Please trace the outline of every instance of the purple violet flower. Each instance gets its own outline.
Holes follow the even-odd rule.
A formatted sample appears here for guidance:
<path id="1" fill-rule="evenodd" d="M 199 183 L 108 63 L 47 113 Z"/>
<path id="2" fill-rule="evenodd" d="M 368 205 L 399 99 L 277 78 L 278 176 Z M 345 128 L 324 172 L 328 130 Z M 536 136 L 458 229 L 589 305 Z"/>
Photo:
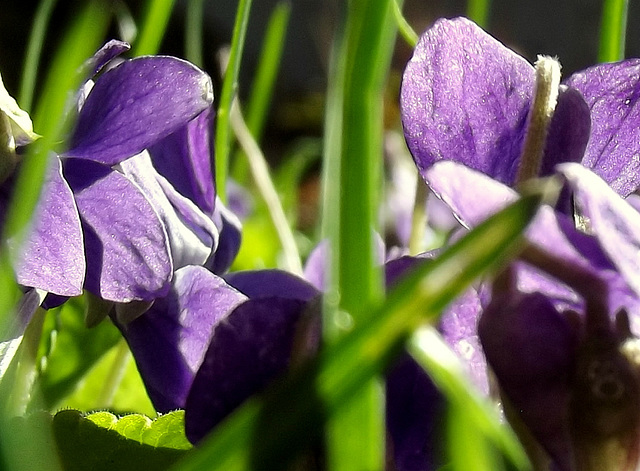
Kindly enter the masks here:
<path id="1" fill-rule="evenodd" d="M 77 120 L 69 141 L 69 149 L 59 155 L 51 155 L 49 168 L 30 232 L 20 251 L 22 255 L 15 266 L 19 284 L 44 290 L 58 297 L 78 296 L 84 288 L 106 300 L 122 303 L 133 301 L 149 302 L 168 293 L 174 271 L 185 265 L 213 263 L 220 233 L 225 227 L 232 236 L 236 220 L 221 216 L 225 209 L 216 200 L 211 169 L 210 134 L 213 95 L 210 77 L 190 63 L 173 57 L 149 56 L 122 61 L 86 84 L 81 95 Z M 114 57 L 128 49 L 128 44 L 113 40 L 103 47 L 88 63 L 87 68 L 94 74 L 100 72 Z"/>
<path id="2" fill-rule="evenodd" d="M 637 249 L 640 235 L 640 214 L 621 198 L 636 190 L 640 183 L 638 125 L 640 82 L 640 60 L 629 60 L 611 64 L 601 64 L 570 76 L 557 90 L 557 103 L 543 132 L 533 136 L 542 142 L 536 175 L 545 176 L 559 171 L 569 183 L 556 209 L 542 208 L 526 235 L 537 252 L 526 260 L 535 266 L 517 262 L 495 281 L 490 294 L 481 292 L 479 309 L 457 328 L 476 332 L 476 322 L 483 349 L 500 386 L 507 417 L 521 429 L 529 429 L 522 437 L 536 469 L 589 470 L 604 469 L 636 469 L 640 440 L 640 419 L 635 411 L 640 400 L 640 376 L 636 354 L 640 320 Z M 535 129 L 537 88 L 544 85 L 531 65 L 464 18 L 440 20 L 422 36 L 404 75 L 401 95 L 402 117 L 407 142 L 421 174 L 430 187 L 451 209 L 465 227 L 472 227 L 517 197 L 516 193 L 505 185 L 517 186 L 519 173 L 527 157 L 527 143 Z M 570 204 L 571 190 L 579 216 L 586 222 L 586 233 L 576 229 Z M 458 302 L 450 310 L 462 309 Z"/>

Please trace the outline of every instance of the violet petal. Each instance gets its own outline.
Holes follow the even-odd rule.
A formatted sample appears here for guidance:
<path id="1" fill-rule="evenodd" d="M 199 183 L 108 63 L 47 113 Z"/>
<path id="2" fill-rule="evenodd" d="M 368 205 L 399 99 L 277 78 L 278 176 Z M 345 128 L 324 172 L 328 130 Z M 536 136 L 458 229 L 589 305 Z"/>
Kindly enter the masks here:
<path id="1" fill-rule="evenodd" d="M 446 425 L 446 404 L 442 395 L 420 366 L 405 352 L 390 369 L 386 375 L 386 423 L 389 436 L 389 447 L 393 462 L 393 469 L 399 471 L 431 471 L 443 465 L 442 455 L 445 450 L 441 449 L 441 435 Z"/>
<path id="2" fill-rule="evenodd" d="M 185 125 L 192 119 L 211 105 L 213 98 L 211 79 L 203 72 L 186 61 L 170 57 L 155 56 L 151 57 L 141 57 L 124 62 L 99 77 L 88 96 L 79 114 L 75 130 L 71 139 L 71 148 L 64 156 L 94 160 L 109 165 L 113 165 L 140 152 Z"/>
<path id="3" fill-rule="evenodd" d="M 154 406 L 160 412 L 167 412 L 173 409 L 184 407 L 187 395 L 195 374 L 203 360 L 213 329 L 238 305 L 247 298 L 222 280 L 202 267 L 189 266 L 176 270 L 171 289 L 166 297 L 158 299 L 146 313 L 125 325 L 118 324 L 135 357 L 137 365 Z"/>
<path id="4" fill-rule="evenodd" d="M 558 167 L 560 172 L 564 174 L 575 193 L 575 200 L 582 214 L 590 221 L 591 227 L 602 247 L 636 293 L 640 294 L 640 257 L 637 250 L 640 246 L 640 214 L 632 206 L 627 203 L 604 181 L 594 173 L 579 164 L 564 164 Z"/>
<path id="5" fill-rule="evenodd" d="M 216 198 L 215 210 L 212 218 L 219 231 L 218 247 L 204 265 L 216 274 L 223 274 L 229 269 L 233 262 L 239 251 L 242 237 L 242 225 L 240 221 L 233 212 L 224 205 L 220 198 Z"/>
<path id="6" fill-rule="evenodd" d="M 591 135 L 582 164 L 590 168 L 608 183 L 619 194 L 626 196 L 640 187 L 640 128 L 637 124 L 640 119 L 640 59 L 631 59 L 620 62 L 596 65 L 573 75 L 566 80 L 567 85 L 580 91 L 590 109 L 592 122 Z"/>
<path id="7" fill-rule="evenodd" d="M 88 290 L 104 299 L 119 302 L 126 302 L 134 300 L 152 300 L 167 293 L 173 270 L 166 231 L 155 210 L 136 186 L 124 176 L 98 163 L 80 159 L 67 159 L 64 164 L 64 174 L 73 191 L 81 218 L 85 239 L 85 251 L 87 258 L 87 272 L 85 286 Z"/>
<path id="8" fill-rule="evenodd" d="M 215 330 L 204 360 L 194 379 L 186 403 L 185 427 L 187 436 L 192 443 L 197 443 L 223 419 L 250 396 L 261 391 L 273 380 L 284 373 L 290 364 L 297 325 L 308 303 L 300 300 L 271 297 L 249 300 L 239 305 Z"/>
<path id="9" fill-rule="evenodd" d="M 119 166 L 125 175 L 138 185 L 152 205 L 163 223 L 168 235 L 174 269 L 189 265 L 201 265 L 209 258 L 218 240 L 218 232 L 212 220 L 208 217 L 192 202 L 178 193 L 155 169 L 147 152 L 143 152 L 120 163 Z"/>
<path id="10" fill-rule="evenodd" d="M 212 154 L 211 143 L 213 116 L 213 110 L 209 107 L 186 125 L 149 148 L 149 152 L 154 166 L 176 189 L 180 193 L 194 202 L 204 213 L 212 214 L 215 203 L 215 197 L 214 180 L 211 165 Z"/>
<path id="11" fill-rule="evenodd" d="M 83 247 L 83 238 L 78 211 L 71 189 L 63 177 L 60 159 L 54 155 L 47 171 L 41 192 L 41 196 L 35 211 L 31 228 L 20 250 L 20 256 L 16 264 L 17 282 L 23 285 L 37 288 L 63 296 L 76 296 L 82 293 L 82 288 L 85 275 L 85 257 Z"/>
<path id="12" fill-rule="evenodd" d="M 507 48 L 472 22 L 464 18 L 457 18 L 452 20 L 440 19 L 422 36 L 404 73 L 401 94 L 401 112 L 406 140 L 421 173 L 441 159 L 456 160 L 508 184 L 513 183 L 524 137 L 525 127 L 535 80 L 534 69 L 528 62 Z"/>
<path id="13" fill-rule="evenodd" d="M 521 418 L 531 431 L 538 442 L 544 447 L 563 470 L 571 470 L 573 459 L 568 417 L 571 386 L 570 382 L 575 360 L 575 339 L 568 323 L 554 308 L 546 296 L 540 293 L 521 295 L 510 293 L 506 295 L 496 295 L 480 319 L 478 331 L 487 359 L 497 377 L 502 389 Z"/>
<path id="14" fill-rule="evenodd" d="M 116 40 L 110 40 L 99 49 L 84 65 L 90 70 L 89 76 L 92 77 L 99 73 L 105 65 L 107 65 L 111 60 L 130 49 L 130 45 L 124 41 Z"/>
<path id="15" fill-rule="evenodd" d="M 234 272 L 228 274 L 223 277 L 228 283 L 252 299 L 261 298 L 279 297 L 285 299 L 291 299 L 304 301 L 308 301 L 318 295 L 319 291 L 313 286 L 301 278 L 282 270 L 274 269 L 268 269 L 266 270 L 253 270 Z"/>

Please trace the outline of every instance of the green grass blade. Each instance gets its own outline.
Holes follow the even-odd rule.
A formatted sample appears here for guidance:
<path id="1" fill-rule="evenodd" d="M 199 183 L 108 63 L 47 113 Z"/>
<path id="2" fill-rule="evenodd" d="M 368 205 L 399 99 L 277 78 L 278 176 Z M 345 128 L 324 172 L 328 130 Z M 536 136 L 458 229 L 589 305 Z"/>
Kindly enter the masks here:
<path id="1" fill-rule="evenodd" d="M 488 27 L 488 23 L 489 17 L 491 0 L 468 0 L 467 5 L 467 16 L 481 27 L 485 29 Z"/>
<path id="2" fill-rule="evenodd" d="M 264 126 L 273 93 L 274 84 L 277 77 L 284 47 L 291 10 L 291 3 L 287 1 L 280 1 L 275 7 L 268 23 L 256 76 L 247 105 L 246 118 L 248 127 L 256 141 L 260 142 L 263 134 Z"/>
<path id="3" fill-rule="evenodd" d="M 165 33 L 175 0 L 149 0 L 146 7 L 146 12 L 139 35 L 132 49 L 132 55 L 136 56 L 156 54 L 159 49 L 162 39 Z"/>
<path id="4" fill-rule="evenodd" d="M 32 28 L 30 34 L 25 60 L 23 68 L 21 86 L 19 96 L 19 102 L 23 109 L 30 111 L 32 106 L 34 92 L 38 69 L 39 62 L 47 28 L 56 0 L 42 0 L 39 5 L 36 11 Z"/>
<path id="5" fill-rule="evenodd" d="M 239 0 L 227 65 L 226 66 L 220 99 L 218 103 L 217 120 L 215 139 L 215 173 L 217 193 L 223 201 L 226 201 L 226 182 L 229 170 L 229 159 L 231 144 L 231 135 L 230 112 L 233 100 L 237 92 L 239 71 L 251 6 L 253 0 Z"/>
<path id="6" fill-rule="evenodd" d="M 185 56 L 187 60 L 202 68 L 204 64 L 203 53 L 203 31 L 204 9 L 204 0 L 191 0 L 187 3 L 187 7 L 185 22 Z"/>
<path id="7" fill-rule="evenodd" d="M 264 127 L 273 95 L 273 90 L 278 73 L 285 42 L 288 24 L 291 11 L 291 4 L 287 1 L 281 1 L 276 6 L 268 22 L 257 71 L 246 108 L 246 119 L 247 127 L 258 144 L 262 138 Z M 249 168 L 246 156 L 239 152 L 234 158 L 233 171 L 233 177 L 240 183 L 247 182 Z"/>
<path id="8" fill-rule="evenodd" d="M 375 309 L 367 322 L 357 324 L 353 330 L 325 348 L 317 359 L 297 370 L 282 381 L 276 383 L 260 398 L 253 398 L 246 403 L 207 438 L 184 460 L 172 469 L 176 471 L 255 470 L 285 469 L 285 463 L 293 459 L 314 440 L 321 437 L 325 421 L 339 412 L 371 382 L 372 378 L 381 373 L 412 332 L 425 322 L 436 322 L 440 312 L 476 278 L 504 264 L 508 257 L 515 255 L 522 244 L 522 232 L 536 212 L 541 199 L 539 194 L 526 196 L 480 225 L 432 262 L 419 267 L 396 286 L 383 305 Z"/>
<path id="9" fill-rule="evenodd" d="M 392 5 L 394 17 L 400 34 L 407 43 L 407 44 L 413 48 L 416 46 L 419 39 L 418 35 L 413 29 L 404 17 L 398 0 L 394 0 Z"/>
<path id="10" fill-rule="evenodd" d="M 603 11 L 601 22 L 598 62 L 611 62 L 618 61 L 624 58 L 625 52 L 625 42 L 627 21 L 628 5 L 628 0 L 604 0 Z"/>
<path id="11" fill-rule="evenodd" d="M 68 122 L 64 118 L 69 102 L 69 97 L 73 97 L 80 84 L 82 78 L 78 71 L 85 60 L 97 50 L 104 38 L 110 16 L 101 1 L 91 1 L 81 12 L 68 31 L 48 73 L 42 97 L 39 102 L 34 118 L 34 130 L 43 136 L 31 145 L 21 167 L 6 218 L 3 240 L 11 239 L 12 253 L 18 254 L 22 237 L 38 200 L 48 158 L 49 151 L 62 140 Z M 6 324 L 2 316 L 8 316 L 13 298 L 11 294 L 3 294 L 0 298 L 0 332 Z M 6 279 L 12 270 L 6 247 L 2 247 L 0 259 L 0 271 Z M 9 286 L 9 293 L 11 293 L 11 283 L 7 282 Z"/>
<path id="12" fill-rule="evenodd" d="M 342 335 L 345 311 L 355 325 L 368 322 L 370 311 L 365 308 L 375 305 L 383 291 L 381 273 L 376 261 L 375 232 L 377 228 L 377 209 L 379 205 L 384 127 L 383 118 L 383 95 L 395 34 L 391 1 L 372 2 L 357 0 L 348 3 L 345 29 L 340 38 L 340 53 L 346 57 L 337 71 L 337 80 L 342 83 L 335 90 L 342 93 L 340 126 L 333 135 L 341 135 L 338 153 L 327 156 L 340 162 L 338 185 L 328 186 L 329 197 L 338 203 L 333 211 L 325 214 L 332 229 L 328 233 L 331 249 L 332 283 L 340 294 L 338 310 L 327 305 L 325 310 L 326 340 L 332 342 Z M 384 399 L 379 381 L 375 377 L 341 413 L 330 421 L 327 432 L 328 468 L 333 470 L 368 469 L 372 470 L 384 468 Z"/>
<path id="13" fill-rule="evenodd" d="M 420 329 L 412 336 L 407 345 L 408 351 L 425 370 L 439 388 L 446 396 L 454 412 L 452 419 L 454 429 L 471 431 L 476 443 L 474 453 L 463 454 L 458 446 L 457 456 L 467 458 L 460 460 L 461 465 L 453 469 L 485 469 L 489 471 L 496 471 L 495 463 L 482 468 L 478 467 L 477 456 L 484 456 L 490 463 L 494 448 L 485 446 L 490 442 L 505 454 L 518 469 L 529 469 L 528 460 L 514 433 L 508 428 L 501 425 L 499 417 L 492 405 L 480 397 L 479 393 L 468 379 L 459 358 L 444 341 L 433 327 L 425 327 Z M 458 438 L 454 436 L 452 441 L 454 446 Z"/>

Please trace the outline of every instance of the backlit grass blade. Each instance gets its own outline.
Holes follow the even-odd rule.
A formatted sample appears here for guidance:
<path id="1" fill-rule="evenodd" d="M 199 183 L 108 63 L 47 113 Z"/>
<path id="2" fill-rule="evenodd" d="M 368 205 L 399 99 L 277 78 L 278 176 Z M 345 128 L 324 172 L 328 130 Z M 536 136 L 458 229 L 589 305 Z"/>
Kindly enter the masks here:
<path id="1" fill-rule="evenodd" d="M 186 6 L 185 33 L 185 53 L 186 59 L 200 67 L 204 67 L 203 50 L 203 38 L 204 4 L 204 0 L 190 0 Z"/>
<path id="2" fill-rule="evenodd" d="M 47 28 L 56 0 L 42 0 L 39 5 L 35 13 L 34 19 L 30 34 L 22 73 L 20 93 L 18 101 L 23 109 L 30 111 L 32 107 L 34 91 L 42 48 L 45 38 Z"/>
<path id="3" fill-rule="evenodd" d="M 132 55 L 136 56 L 156 54 L 159 49 L 161 41 L 164 36 L 175 1 L 176 0 L 149 0 L 146 6 L 145 18 L 142 22 L 138 36 L 132 50 Z"/>
<path id="4" fill-rule="evenodd" d="M 413 331 L 426 322 L 435 322 L 442 310 L 476 278 L 500 266 L 521 247 L 523 231 L 537 210 L 541 195 L 527 195 L 480 225 L 430 263 L 422 265 L 398 283 L 385 302 L 373 311 L 367 322 L 356 324 L 354 329 L 326 347 L 318 358 L 273 385 L 263 396 L 250 399 L 184 459 L 172 471 L 257 470 L 285 469 L 285 463 L 295 458 L 315 440 L 321 438 L 326 420 L 338 413 L 383 371 Z"/>
<path id="5" fill-rule="evenodd" d="M 330 91 L 342 94 L 339 108 L 334 112 L 341 115 L 339 124 L 329 122 L 327 126 L 338 126 L 333 135 L 339 138 L 335 153 L 325 153 L 325 160 L 334 159 L 339 162 L 339 176 L 327 185 L 328 197 L 336 203 L 324 213 L 331 250 L 331 291 L 339 293 L 338 305 L 325 304 L 324 316 L 325 338 L 328 343 L 334 342 L 344 333 L 346 312 L 350 323 L 357 325 L 369 322 L 370 310 L 380 299 L 383 291 L 381 273 L 377 260 L 375 234 L 377 227 L 384 145 L 383 98 L 396 32 L 391 0 L 374 2 L 355 0 L 348 3 L 344 29 L 339 38 L 339 54 L 345 56 L 336 70 L 337 86 Z M 328 468 L 334 471 L 358 469 L 383 470 L 385 459 L 384 396 L 379 378 L 373 377 L 338 415 L 332 417 L 327 425 L 326 447 Z"/>
<path id="6" fill-rule="evenodd" d="M 451 435 L 450 445 L 456 448 L 454 463 L 454 470 L 483 469 L 487 471 L 497 471 L 496 463 L 492 459 L 495 451 L 491 444 L 504 453 L 518 469 L 528 469 L 528 460 L 513 432 L 508 428 L 501 425 L 498 415 L 489 403 L 480 398 L 479 393 L 469 381 L 459 358 L 444 341 L 434 327 L 423 327 L 413 334 L 407 345 L 408 351 L 425 370 L 447 398 L 452 411 L 450 420 L 452 428 L 461 431 L 466 431 L 466 437 Z M 473 450 L 465 450 L 455 444 L 470 436 L 475 443 Z M 482 468 L 478 457 L 483 457 L 488 464 Z"/>
<path id="7" fill-rule="evenodd" d="M 291 10 L 291 3 L 282 1 L 276 5 L 267 25 L 258 67 L 246 107 L 246 125 L 257 143 L 261 141 L 273 94 L 273 90 L 280 66 Z M 233 176 L 239 183 L 247 182 L 249 167 L 245 156 L 241 151 L 234 157 Z"/>
<path id="8" fill-rule="evenodd" d="M 627 22 L 628 4 L 628 0 L 604 0 L 600 34 L 599 51 L 598 58 L 599 62 L 613 62 L 623 59 L 625 54 L 625 43 Z"/>
<path id="9" fill-rule="evenodd" d="M 31 145 L 19 172 L 6 219 L 3 240 L 11 239 L 12 252 L 18 255 L 21 239 L 24 235 L 24 229 L 28 224 L 39 197 L 40 188 L 44 177 L 48 154 L 63 138 L 68 122 L 64 117 L 67 107 L 79 86 L 82 78 L 78 72 L 82 65 L 99 47 L 104 38 L 109 18 L 108 12 L 101 1 L 92 1 L 80 12 L 65 36 L 48 72 L 43 94 L 39 101 L 35 115 L 33 116 L 34 128 L 42 137 Z M 8 286 L 0 287 L 0 332 L 6 324 L 4 320 L 12 306 L 14 299 L 11 282 L 7 281 Z M 5 245 L 0 250 L 0 270 L 7 279 L 12 270 Z"/>
<path id="10" fill-rule="evenodd" d="M 229 171 L 229 159 L 231 144 L 231 135 L 230 112 L 233 100 L 237 91 L 240 65 L 246 34 L 252 0 L 239 0 L 227 65 L 224 72 L 224 77 L 221 94 L 218 104 L 215 138 L 215 173 L 217 193 L 223 201 L 226 201 L 226 182 Z"/>
<path id="11" fill-rule="evenodd" d="M 489 17 L 491 0 L 467 0 L 467 16 L 485 30 L 488 26 Z"/>

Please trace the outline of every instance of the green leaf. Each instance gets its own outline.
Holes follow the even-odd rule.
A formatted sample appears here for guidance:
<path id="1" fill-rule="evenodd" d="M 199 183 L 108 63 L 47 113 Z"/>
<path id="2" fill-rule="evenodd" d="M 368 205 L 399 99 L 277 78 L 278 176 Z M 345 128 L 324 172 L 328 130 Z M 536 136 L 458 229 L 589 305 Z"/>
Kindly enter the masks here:
<path id="1" fill-rule="evenodd" d="M 174 6 L 175 0 L 149 0 L 146 6 L 146 13 L 142 24 L 140 33 L 134 45 L 132 53 L 135 56 L 156 54 L 159 48 L 168 24 L 169 19 Z"/>
<path id="2" fill-rule="evenodd" d="M 179 411 L 167 419 L 152 421 L 147 417 L 136 415 L 129 415 L 119 418 L 109 413 L 103 412 L 86 416 L 77 410 L 65 410 L 57 413 L 53 419 L 53 430 L 60 457 L 65 470 L 122 471 L 148 469 L 156 471 L 167 469 L 181 457 L 190 446 L 184 437 L 183 411 Z M 168 436 L 167 440 L 158 447 L 158 434 Z"/>
<path id="3" fill-rule="evenodd" d="M 354 329 L 326 347 L 316 359 L 301 367 L 283 380 L 274 384 L 264 395 L 249 400 L 232 415 L 172 470 L 177 471 L 211 471 L 216 470 L 281 469 L 316 440 L 322 437 L 324 424 L 328 418 L 341 411 L 374 377 L 382 372 L 412 332 L 425 322 L 435 322 L 442 310 L 476 278 L 501 265 L 521 247 L 523 231 L 535 213 L 541 200 L 541 194 L 530 194 L 484 222 L 430 263 L 419 267 L 398 283 L 383 305 L 373 311 L 368 321 L 357 324 Z"/>
<path id="4" fill-rule="evenodd" d="M 177 410 L 160 416 L 154 420 L 142 414 L 130 414 L 119 418 L 111 412 L 102 411 L 89 414 L 84 417 L 102 428 L 115 431 L 126 438 L 152 446 L 185 450 L 193 448 L 184 433 L 184 410 Z"/>

